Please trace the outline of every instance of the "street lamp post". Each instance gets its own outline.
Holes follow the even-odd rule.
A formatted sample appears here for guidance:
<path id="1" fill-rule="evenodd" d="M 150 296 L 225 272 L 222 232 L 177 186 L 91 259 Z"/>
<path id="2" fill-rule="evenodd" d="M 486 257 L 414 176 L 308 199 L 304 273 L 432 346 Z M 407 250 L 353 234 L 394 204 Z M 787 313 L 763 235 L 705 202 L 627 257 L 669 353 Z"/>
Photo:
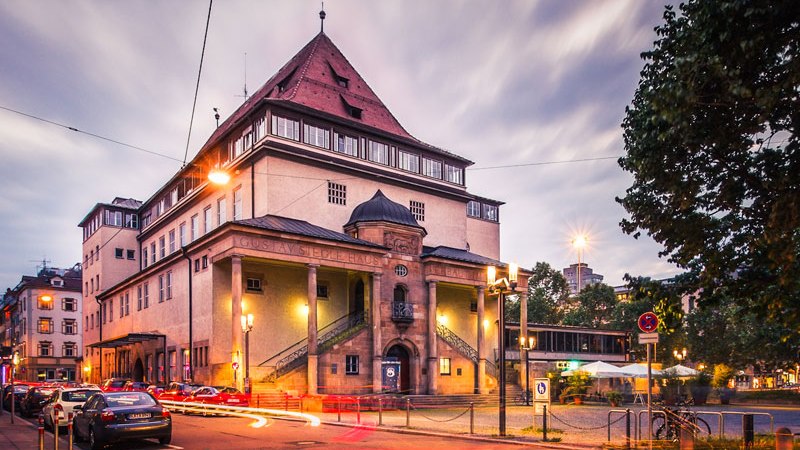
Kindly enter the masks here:
<path id="1" fill-rule="evenodd" d="M 535 347 L 535 337 L 528 337 L 527 340 L 524 336 L 520 336 L 520 347 L 525 353 L 525 384 L 526 388 L 525 393 L 525 404 L 529 406 L 531 401 L 531 392 L 529 386 L 529 351 Z"/>
<path id="2" fill-rule="evenodd" d="M 676 350 L 678 349 L 673 350 L 673 355 L 676 360 L 680 363 L 687 358 L 687 350 L 688 349 L 684 348 L 680 351 Z"/>
<path id="3" fill-rule="evenodd" d="M 250 394 L 251 390 L 249 372 L 249 335 L 253 328 L 254 317 L 253 314 L 241 315 L 241 322 L 242 330 L 245 336 L 245 394 Z"/>
<path id="4" fill-rule="evenodd" d="M 10 399 L 11 405 L 10 404 L 11 418 L 11 423 L 14 424 L 15 406 L 15 397 L 14 380 L 17 367 L 19 363 L 19 352 L 14 352 L 12 360 L 11 381 L 10 395 Z"/>
<path id="5" fill-rule="evenodd" d="M 499 361 L 498 388 L 499 386 L 499 436 L 506 436 L 506 401 L 505 358 L 505 340 L 504 336 L 505 330 L 505 292 L 514 292 L 517 286 L 518 266 L 512 263 L 509 266 L 508 278 L 496 279 L 496 268 L 492 266 L 487 267 L 487 283 L 490 294 L 494 293 L 498 293 L 498 339 Z"/>

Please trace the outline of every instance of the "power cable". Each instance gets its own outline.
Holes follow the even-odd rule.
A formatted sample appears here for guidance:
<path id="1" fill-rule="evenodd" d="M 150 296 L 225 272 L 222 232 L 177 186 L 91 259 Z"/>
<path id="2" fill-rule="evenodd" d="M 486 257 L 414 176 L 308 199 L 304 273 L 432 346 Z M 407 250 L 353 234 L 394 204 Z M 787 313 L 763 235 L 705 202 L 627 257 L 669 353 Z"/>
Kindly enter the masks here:
<path id="1" fill-rule="evenodd" d="M 555 161 L 539 162 L 497 166 L 470 168 L 466 170 L 476 171 L 477 170 L 485 170 L 507 168 L 512 168 L 532 166 L 538 166 L 560 164 L 582 162 L 604 160 L 617 159 L 623 156 L 607 156 L 605 157 L 587 158 L 579 159 Z"/>
<path id="2" fill-rule="evenodd" d="M 197 78 L 192 110 L 190 120 L 189 128 L 186 145 L 185 154 L 182 163 L 182 167 L 185 167 L 188 154 L 188 150 L 190 143 L 193 121 L 195 113 L 201 75 L 204 58 L 204 56 L 207 40 L 211 12 L 213 0 L 209 0 L 209 5 L 203 43 L 199 68 Z"/>

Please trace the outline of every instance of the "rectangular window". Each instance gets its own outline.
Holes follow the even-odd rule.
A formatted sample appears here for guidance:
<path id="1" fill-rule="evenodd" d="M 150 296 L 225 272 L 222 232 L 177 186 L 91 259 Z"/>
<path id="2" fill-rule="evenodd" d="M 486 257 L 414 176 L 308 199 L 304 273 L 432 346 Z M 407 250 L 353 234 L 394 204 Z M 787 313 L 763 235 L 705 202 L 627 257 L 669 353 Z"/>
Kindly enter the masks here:
<path id="1" fill-rule="evenodd" d="M 122 259 L 124 256 L 123 249 L 121 248 L 115 248 L 115 258 L 120 259 Z"/>
<path id="2" fill-rule="evenodd" d="M 224 224 L 227 220 L 226 202 L 226 198 L 224 197 L 217 200 L 217 221 L 218 225 Z"/>
<path id="3" fill-rule="evenodd" d="M 190 242 L 194 242 L 199 236 L 199 218 L 197 214 L 196 214 L 192 216 L 190 220 L 191 224 L 190 238 Z"/>
<path id="4" fill-rule="evenodd" d="M 145 245 L 145 247 L 142 248 L 142 267 L 145 268 L 148 266 L 148 250 Z"/>
<path id="5" fill-rule="evenodd" d="M 48 296 L 39 296 L 37 300 L 38 309 L 45 310 L 52 310 L 54 301 L 52 296 L 50 295 L 46 295 Z"/>
<path id="6" fill-rule="evenodd" d="M 212 208 L 210 205 L 205 208 L 203 212 L 204 216 L 204 234 L 209 233 L 213 229 Z"/>
<path id="7" fill-rule="evenodd" d="M 463 169 L 458 167 L 452 166 L 448 164 L 445 164 L 445 180 L 452 183 L 463 185 Z"/>
<path id="8" fill-rule="evenodd" d="M 450 358 L 440 358 L 439 361 L 440 375 L 451 375 L 451 362 Z"/>
<path id="9" fill-rule="evenodd" d="M 37 331 L 42 334 L 49 334 L 53 333 L 53 322 L 51 318 L 39 318 L 37 322 Z"/>
<path id="10" fill-rule="evenodd" d="M 158 279 L 159 291 L 158 298 L 159 304 L 163 302 L 165 298 L 165 284 L 164 275 L 162 274 L 163 275 L 159 275 Z"/>
<path id="11" fill-rule="evenodd" d="M 170 254 L 174 253 L 176 249 L 175 230 L 173 229 L 171 230 L 170 230 L 168 234 L 169 238 L 169 252 Z"/>
<path id="12" fill-rule="evenodd" d="M 187 242 L 186 239 L 186 222 L 182 222 L 179 226 L 179 242 L 181 247 L 185 246 Z"/>
<path id="13" fill-rule="evenodd" d="M 77 321 L 74 319 L 64 319 L 62 323 L 62 333 L 68 335 L 72 335 L 77 334 L 78 329 L 77 328 Z"/>
<path id="14" fill-rule="evenodd" d="M 242 220 L 242 196 L 241 185 L 233 191 L 233 220 Z"/>
<path id="15" fill-rule="evenodd" d="M 498 214 L 498 207 L 494 205 L 483 204 L 483 218 L 487 220 L 495 221 L 499 221 Z"/>
<path id="16" fill-rule="evenodd" d="M 168 271 L 166 274 L 166 299 L 168 300 L 172 298 L 172 289 L 173 275 L 172 271 Z"/>
<path id="17" fill-rule="evenodd" d="M 113 315 L 114 307 L 113 309 L 114 303 L 112 298 L 108 303 L 108 322 L 113 321 Z M 105 320 L 105 315 L 104 318 Z"/>
<path id="18" fill-rule="evenodd" d="M 425 204 L 422 202 L 411 200 L 409 208 L 411 212 L 413 217 L 418 221 L 425 221 Z"/>
<path id="19" fill-rule="evenodd" d="M 124 295 L 120 295 L 119 300 L 120 304 L 120 308 L 119 309 L 120 313 L 119 318 L 123 318 L 124 316 Z"/>
<path id="20" fill-rule="evenodd" d="M 63 357 L 74 357 L 78 356 L 76 351 L 77 347 L 75 343 L 69 342 L 67 342 L 63 344 L 62 349 L 62 353 Z"/>
<path id="21" fill-rule="evenodd" d="M 156 260 L 157 260 L 156 245 L 155 241 L 153 242 L 152 242 L 150 246 L 151 260 L 151 264 L 155 264 Z"/>
<path id="22" fill-rule="evenodd" d="M 38 356 L 47 357 L 54 356 L 53 354 L 52 343 L 48 341 L 40 341 L 38 345 Z"/>
<path id="23" fill-rule="evenodd" d="M 400 169 L 415 173 L 419 173 L 419 155 L 399 150 L 398 153 L 398 166 Z"/>
<path id="24" fill-rule="evenodd" d="M 329 130 L 311 125 L 307 124 L 304 124 L 304 132 L 303 139 L 304 143 L 323 148 L 328 149 L 330 145 L 329 142 Z"/>
<path id="25" fill-rule="evenodd" d="M 137 287 L 137 310 L 141 310 L 142 308 L 143 302 L 142 304 L 143 299 L 143 295 L 142 286 L 140 285 L 138 286 Z"/>
<path id="26" fill-rule="evenodd" d="M 297 141 L 299 141 L 299 121 L 298 121 L 274 115 L 272 117 L 272 134 Z"/>
<path id="27" fill-rule="evenodd" d="M 481 206 L 480 202 L 476 201 L 472 200 L 474 201 L 469 201 L 467 204 L 467 216 L 480 218 L 481 216 Z"/>
<path id="28" fill-rule="evenodd" d="M 144 283 L 143 288 L 143 308 L 146 308 L 145 309 L 149 307 L 149 281 L 148 283 Z"/>
<path id="29" fill-rule="evenodd" d="M 442 163 L 443 162 L 426 158 L 423 158 L 423 175 L 434 178 L 441 179 L 442 177 Z"/>
<path id="30" fill-rule="evenodd" d="M 389 145 L 373 141 L 370 140 L 368 144 L 368 150 L 367 159 L 374 162 L 387 165 L 389 164 Z"/>
<path id="31" fill-rule="evenodd" d="M 262 280 L 259 278 L 247 278 L 247 291 L 261 292 L 262 290 Z"/>
<path id="32" fill-rule="evenodd" d="M 129 249 L 127 250 L 126 251 L 126 256 L 128 260 L 135 260 L 135 251 L 130 249 Z"/>
<path id="33" fill-rule="evenodd" d="M 253 125 L 253 139 L 254 143 L 258 142 L 261 139 L 266 135 L 266 122 L 265 117 L 261 117 L 256 119 Z"/>
<path id="34" fill-rule="evenodd" d="M 164 236 L 159 237 L 159 250 L 160 258 L 162 259 L 166 257 L 166 240 Z"/>
<path id="35" fill-rule="evenodd" d="M 359 355 L 346 355 L 345 364 L 345 374 L 351 375 L 355 375 L 359 374 Z"/>
<path id="36" fill-rule="evenodd" d="M 129 297 L 129 292 L 126 292 L 124 296 L 124 315 L 127 316 L 128 316 L 130 311 L 129 306 L 129 302 L 130 298 Z"/>
<path id="37" fill-rule="evenodd" d="M 328 203 L 339 205 L 346 205 L 346 186 L 342 184 L 335 183 L 328 180 Z"/>
<path id="38" fill-rule="evenodd" d="M 343 134 L 338 133 L 334 133 L 335 141 L 335 151 L 341 153 L 356 157 L 358 156 L 358 140 L 354 137 Z"/>
<path id="39" fill-rule="evenodd" d="M 202 269 L 204 269 L 208 268 L 208 257 L 207 255 L 203 255 L 201 258 L 202 264 Z"/>
<path id="40" fill-rule="evenodd" d="M 136 214 L 126 213 L 125 216 L 125 227 L 127 228 L 131 228 L 135 229 L 138 228 L 138 215 Z"/>

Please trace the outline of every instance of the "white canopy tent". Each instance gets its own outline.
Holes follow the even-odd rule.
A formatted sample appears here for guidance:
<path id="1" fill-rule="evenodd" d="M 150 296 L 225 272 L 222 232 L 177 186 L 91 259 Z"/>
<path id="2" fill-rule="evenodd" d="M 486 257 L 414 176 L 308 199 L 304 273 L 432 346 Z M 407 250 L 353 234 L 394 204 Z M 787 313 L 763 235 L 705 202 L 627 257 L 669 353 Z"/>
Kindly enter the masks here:
<path id="1" fill-rule="evenodd" d="M 665 376 L 669 376 L 681 378 L 687 377 L 692 377 L 698 375 L 699 373 L 697 370 L 678 364 L 677 365 L 664 369 L 662 375 Z"/>
<path id="2" fill-rule="evenodd" d="M 647 378 L 647 364 L 641 364 L 633 363 L 620 368 L 630 377 L 637 378 Z M 663 371 L 655 369 L 651 369 L 652 376 L 661 376 Z"/>
<path id="3" fill-rule="evenodd" d="M 597 378 L 622 378 L 630 376 L 619 367 L 600 361 L 596 361 L 596 362 L 584 364 L 577 369 L 562 372 L 562 376 L 569 376 L 579 372 L 587 373 L 590 377 Z"/>

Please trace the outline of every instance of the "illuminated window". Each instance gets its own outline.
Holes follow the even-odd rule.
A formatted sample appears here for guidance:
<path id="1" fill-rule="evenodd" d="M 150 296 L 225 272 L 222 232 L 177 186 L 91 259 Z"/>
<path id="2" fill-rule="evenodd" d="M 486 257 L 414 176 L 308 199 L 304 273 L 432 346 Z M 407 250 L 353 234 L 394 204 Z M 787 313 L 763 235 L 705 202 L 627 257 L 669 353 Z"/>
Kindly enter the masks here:
<path id="1" fill-rule="evenodd" d="M 39 318 L 37 322 L 37 332 L 44 334 L 49 334 L 53 333 L 53 320 L 50 318 Z"/>
<path id="2" fill-rule="evenodd" d="M 451 375 L 451 359 L 449 358 L 440 358 L 439 361 L 440 375 Z"/>

